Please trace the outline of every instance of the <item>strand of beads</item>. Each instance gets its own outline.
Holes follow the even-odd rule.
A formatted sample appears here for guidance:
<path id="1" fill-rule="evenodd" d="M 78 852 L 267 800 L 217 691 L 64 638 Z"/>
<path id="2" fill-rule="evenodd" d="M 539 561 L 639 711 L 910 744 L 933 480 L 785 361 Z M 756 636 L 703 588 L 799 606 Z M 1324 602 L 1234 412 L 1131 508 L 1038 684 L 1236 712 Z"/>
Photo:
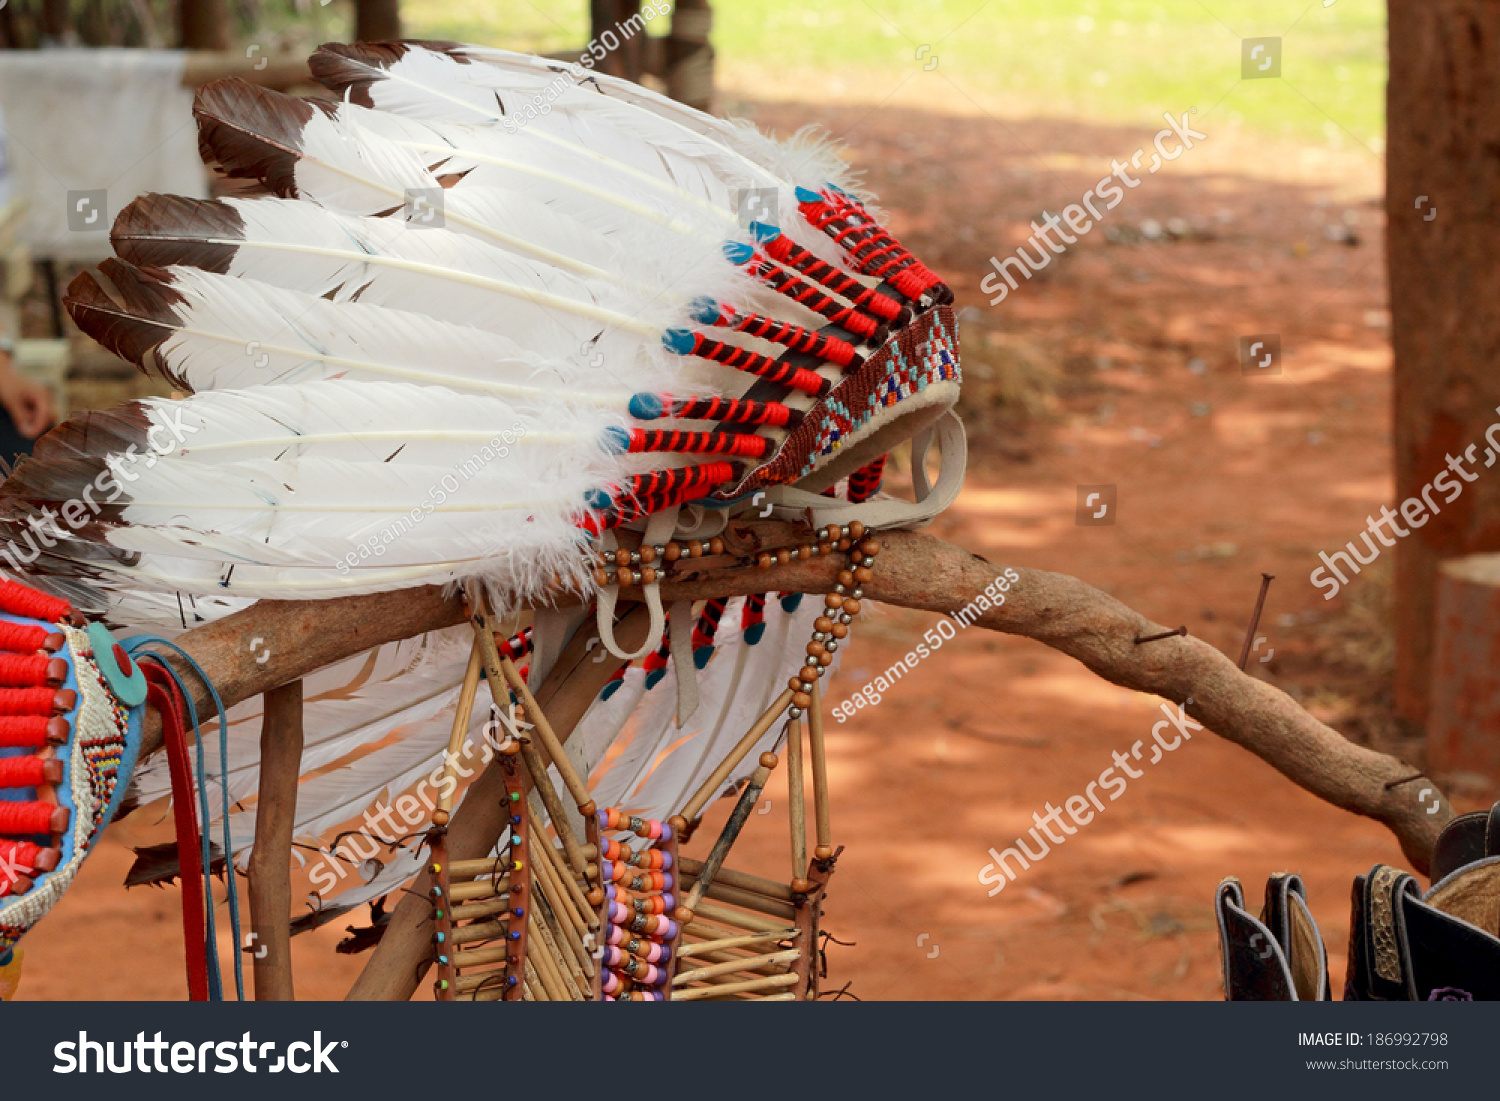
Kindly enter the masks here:
<path id="1" fill-rule="evenodd" d="M 622 548 L 612 551 L 598 551 L 600 557 L 594 571 L 594 579 L 600 585 L 640 586 L 661 580 L 669 565 L 680 560 L 722 555 L 727 551 L 723 538 L 715 537 L 710 539 L 672 540 L 662 544 L 645 544 L 635 550 Z M 768 569 L 775 565 L 852 550 L 868 530 L 860 521 L 840 526 L 831 524 L 816 532 L 816 538 L 804 544 L 758 553 L 755 564 L 758 568 Z"/>
<path id="2" fill-rule="evenodd" d="M 618 584 L 623 586 L 649 584 L 659 580 L 666 571 L 666 565 L 684 558 L 699 558 L 706 555 L 715 556 L 725 554 L 725 544 L 720 537 L 704 540 L 673 540 L 663 544 L 644 544 L 636 550 L 621 548 L 614 551 L 600 551 L 599 565 L 594 569 L 594 579 L 599 585 Z"/>
<path id="3" fill-rule="evenodd" d="M 772 552 L 763 552 L 757 556 L 756 564 L 759 569 L 768 569 L 777 564 L 785 565 L 794 560 L 802 560 L 849 550 L 865 531 L 865 526 L 857 520 L 845 526 L 830 525 L 816 532 L 817 537 L 814 541 L 789 548 L 782 548 Z"/>
<path id="4" fill-rule="evenodd" d="M 664 1001 L 666 996 L 663 988 L 671 976 L 672 947 L 681 929 L 668 915 L 675 907 L 674 832 L 670 824 L 623 814 L 615 807 L 596 812 L 599 829 L 629 832 L 648 843 L 639 851 L 619 841 L 600 839 L 601 874 L 605 884 L 605 912 L 609 925 L 608 942 L 600 958 L 604 969 L 600 989 L 606 1001 Z"/>
<path id="5" fill-rule="evenodd" d="M 850 567 L 839 571 L 834 591 L 824 597 L 825 613 L 815 621 L 804 667 L 788 683 L 794 694 L 788 714 L 793 719 L 800 718 L 812 702 L 811 689 L 834 659 L 834 654 L 847 636 L 854 618 L 860 613 L 865 584 L 873 577 L 873 566 L 881 548 L 876 539 L 861 539 L 866 529 L 857 521 L 842 530 L 854 530 L 839 542 L 850 542 Z M 861 540 L 856 547 L 851 544 L 856 538 Z"/>

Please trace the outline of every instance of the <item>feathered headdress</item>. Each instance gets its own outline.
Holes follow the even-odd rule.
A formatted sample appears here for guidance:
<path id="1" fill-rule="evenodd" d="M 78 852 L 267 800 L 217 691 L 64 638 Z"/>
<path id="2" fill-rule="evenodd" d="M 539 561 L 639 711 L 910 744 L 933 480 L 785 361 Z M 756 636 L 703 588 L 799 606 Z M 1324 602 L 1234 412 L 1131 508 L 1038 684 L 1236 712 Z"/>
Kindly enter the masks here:
<path id="1" fill-rule="evenodd" d="M 618 80 L 532 56 L 444 43 L 323 46 L 311 59 L 313 77 L 338 98 L 306 101 L 227 79 L 202 88 L 195 106 L 204 161 L 245 185 L 230 199 L 142 195 L 120 212 L 111 233 L 117 257 L 72 282 L 64 304 L 85 333 L 186 393 L 75 416 L 46 436 L 3 486 L 2 559 L 77 608 L 119 623 L 181 628 L 263 599 L 318 599 L 437 583 L 480 582 L 499 611 L 548 605 L 563 588 L 598 600 L 605 646 L 641 664 L 622 671 L 574 733 L 580 761 L 613 800 L 660 814 L 710 774 L 724 747 L 801 663 L 800 644 L 823 609 L 763 596 L 661 610 L 650 563 L 682 537 L 710 544 L 736 509 L 773 505 L 823 523 L 884 526 L 924 519 L 950 499 L 962 470 L 962 435 L 950 413 L 959 389 L 958 342 L 949 289 L 887 232 L 830 144 L 803 135 L 785 144 Z M 406 737 L 302 786 L 298 832 L 314 834 L 440 759 L 463 674 L 464 647 L 433 636 L 325 671 L 320 681 L 359 686 L 322 704 L 310 689 L 309 771 L 401 731 Z M 877 498 L 884 455 L 896 442 L 939 432 L 946 483 L 914 505 Z M 607 616 L 617 581 L 645 582 L 654 617 L 646 647 L 630 656 L 614 645 Z M 238 707 L 226 783 L 237 796 L 254 788 L 257 704 Z M 642 531 L 641 549 L 613 558 L 620 527 Z M 555 638 L 531 666 L 533 681 L 559 648 Z M 601 764 L 624 730 L 625 750 Z"/>

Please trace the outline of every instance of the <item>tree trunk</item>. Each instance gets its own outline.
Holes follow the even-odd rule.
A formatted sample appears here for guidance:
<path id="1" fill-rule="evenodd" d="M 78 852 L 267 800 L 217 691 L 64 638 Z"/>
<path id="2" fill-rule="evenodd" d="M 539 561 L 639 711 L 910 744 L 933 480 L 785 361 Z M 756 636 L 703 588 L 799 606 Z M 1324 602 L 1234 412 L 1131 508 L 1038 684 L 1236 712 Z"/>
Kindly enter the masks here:
<path id="1" fill-rule="evenodd" d="M 1500 550 L 1500 475 L 1484 467 L 1486 428 L 1500 420 L 1500 308 L 1500 270 L 1494 259 L 1500 252 L 1500 6 L 1486 0 L 1390 0 L 1387 176 L 1388 258 L 1394 353 L 1394 434 L 1397 501 L 1418 498 L 1435 477 L 1446 473 L 1445 486 L 1427 494 L 1441 511 L 1401 541 L 1396 551 L 1396 707 L 1403 718 L 1424 725 L 1428 719 L 1438 567 L 1443 560 L 1476 552 Z M 1474 481 L 1449 468 L 1451 457 Z M 1462 493 L 1446 504 L 1454 484 Z"/>
<path id="2" fill-rule="evenodd" d="M 680 102 L 705 111 L 711 110 L 714 87 L 714 53 L 710 40 L 712 13 L 709 0 L 676 0 L 673 10 L 671 33 L 668 41 L 666 79 L 669 95 Z"/>
<path id="3" fill-rule="evenodd" d="M 230 48 L 228 0 L 181 0 L 180 15 L 181 42 L 184 49 L 226 51 Z"/>
<path id="4" fill-rule="evenodd" d="M 355 0 L 356 16 L 355 40 L 364 42 L 393 41 L 402 37 L 399 7 L 399 0 Z"/>
<path id="5" fill-rule="evenodd" d="M 639 82 L 644 72 L 645 48 L 644 24 L 640 14 L 640 0 L 590 0 L 591 44 L 596 43 L 607 52 L 594 68 L 603 73 Z"/>

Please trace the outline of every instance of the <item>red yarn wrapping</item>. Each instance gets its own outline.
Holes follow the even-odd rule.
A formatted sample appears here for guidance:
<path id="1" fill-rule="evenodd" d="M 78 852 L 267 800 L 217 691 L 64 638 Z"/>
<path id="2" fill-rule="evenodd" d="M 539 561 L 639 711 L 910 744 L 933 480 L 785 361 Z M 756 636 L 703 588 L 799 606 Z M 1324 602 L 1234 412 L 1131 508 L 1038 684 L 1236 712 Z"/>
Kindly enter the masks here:
<path id="1" fill-rule="evenodd" d="M 68 601 L 47 595 L 27 586 L 9 581 L 0 581 L 0 611 L 17 616 L 39 619 L 51 622 L 57 622 L 72 617 L 72 608 Z"/>
<path id="2" fill-rule="evenodd" d="M 0 622 L 0 651 L 23 653 L 31 653 L 40 649 L 51 631 L 39 626 L 4 622 Z"/>
<path id="3" fill-rule="evenodd" d="M 33 756 L 0 758 L 0 789 L 14 789 L 35 787 L 44 783 L 44 764 L 43 759 Z"/>
<path id="4" fill-rule="evenodd" d="M 24 715 L 26 716 L 0 716 L 0 747 L 11 748 L 39 748 L 47 743 L 46 735 L 49 716 Z M 49 690 L 48 694 L 49 700 L 52 694 Z"/>
<path id="5" fill-rule="evenodd" d="M 21 835 L 45 834 L 50 833 L 52 817 L 57 808 L 55 804 L 40 802 L 0 802 L 0 834 Z"/>
<path id="6" fill-rule="evenodd" d="M 0 840 L 0 866 L 7 865 L 19 871 L 29 872 L 35 869 L 35 861 L 44 848 L 32 842 Z"/>
<path id="7" fill-rule="evenodd" d="M 56 693 L 52 688 L 36 688 L 8 689 L 0 688 L 0 716 L 47 716 L 51 714 Z M 7 744 L 0 740 L 0 745 Z"/>
<path id="8" fill-rule="evenodd" d="M 51 659 L 42 655 L 25 656 L 14 654 L 0 654 L 0 686 L 11 687 L 28 687 L 45 684 L 48 664 Z"/>

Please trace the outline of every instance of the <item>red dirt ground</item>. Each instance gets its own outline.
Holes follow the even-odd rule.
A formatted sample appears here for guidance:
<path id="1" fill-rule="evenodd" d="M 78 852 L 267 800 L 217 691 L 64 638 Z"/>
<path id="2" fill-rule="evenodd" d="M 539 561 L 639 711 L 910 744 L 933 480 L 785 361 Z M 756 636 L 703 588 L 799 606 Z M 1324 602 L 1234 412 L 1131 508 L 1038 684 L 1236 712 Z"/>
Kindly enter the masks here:
<path id="1" fill-rule="evenodd" d="M 1389 378 L 1378 161 L 1367 155 L 1271 144 L 1226 130 L 1147 180 L 1106 218 L 1118 241 L 1098 229 L 993 310 L 979 289 L 989 258 L 1015 249 L 1032 219 L 1076 201 L 1109 166 L 1150 141 L 1150 132 L 1044 120 L 1005 123 L 908 109 L 760 104 L 758 120 L 782 132 L 818 120 L 846 139 L 908 245 L 952 282 L 965 314 L 966 417 L 973 451 L 966 493 L 932 530 L 996 563 L 1073 573 L 1163 624 L 1180 624 L 1236 656 L 1262 571 L 1277 574 L 1261 631 L 1282 656 L 1251 667 L 1275 680 L 1288 653 L 1306 656 L 1315 623 L 1338 613 L 1306 579 L 1319 550 L 1343 544 L 1391 490 Z M 826 901 L 826 927 L 849 947 L 830 945 L 826 986 L 869 999 L 1211 999 L 1223 996 L 1210 899 L 1221 876 L 1239 875 L 1254 903 L 1269 872 L 1300 871 L 1330 949 L 1334 988 L 1341 989 L 1350 878 L 1376 862 L 1403 863 L 1397 844 L 1382 827 L 1318 802 L 1246 751 L 1202 732 L 1148 771 L 1099 817 L 991 899 L 977 877 L 982 866 L 1031 824 L 1031 814 L 1083 791 L 1116 751 L 1149 736 L 1159 701 L 1103 683 L 1070 659 L 1030 641 L 968 629 L 847 724 L 829 719 L 835 841 L 847 846 Z M 129 821 L 111 830 L 63 904 L 27 939 L 22 999 L 183 997 L 177 890 L 119 888 L 131 857 L 124 843 L 160 833 Z M 837 703 L 911 647 L 935 616 L 886 608 L 863 620 L 829 701 Z M 341 997 L 363 960 L 334 954 L 344 921 L 296 941 L 298 994 L 309 999 Z M 774 785 L 732 859 L 737 868 L 788 878 L 784 789 Z M 1239 335 L 1279 332 L 1286 360 L 1281 377 L 1243 379 L 1235 356 Z M 1117 483 L 1120 523 L 1109 528 L 1074 525 L 1075 486 Z M 1371 703 L 1384 686 L 1368 679 L 1345 691 L 1344 712 Z M 1139 232 L 1180 217 L 1181 239 Z M 693 847 L 705 848 L 728 807 L 721 804 Z M 1334 225 L 1354 233 L 1356 245 L 1330 239 Z"/>

